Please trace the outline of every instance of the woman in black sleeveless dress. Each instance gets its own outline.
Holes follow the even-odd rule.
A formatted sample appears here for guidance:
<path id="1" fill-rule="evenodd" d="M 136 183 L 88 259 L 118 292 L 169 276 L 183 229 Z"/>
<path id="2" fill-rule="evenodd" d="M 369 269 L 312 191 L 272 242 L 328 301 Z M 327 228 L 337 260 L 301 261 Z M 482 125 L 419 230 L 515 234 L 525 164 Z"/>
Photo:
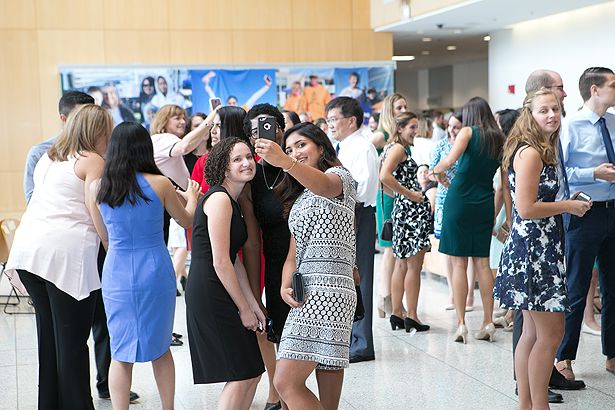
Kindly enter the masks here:
<path id="1" fill-rule="evenodd" d="M 246 228 L 240 208 L 236 200 L 245 184 L 254 177 L 255 164 L 250 149 L 246 143 L 236 138 L 230 138 L 222 141 L 213 148 L 209 155 L 204 173 L 211 187 L 197 207 L 193 228 L 193 254 L 186 292 L 187 323 L 194 380 L 196 384 L 227 382 L 219 400 L 218 408 L 239 409 L 249 409 L 259 380 L 264 368 L 254 331 L 261 330 L 265 327 L 265 319 L 251 291 L 243 265 L 237 258 L 237 253 L 247 238 Z"/>

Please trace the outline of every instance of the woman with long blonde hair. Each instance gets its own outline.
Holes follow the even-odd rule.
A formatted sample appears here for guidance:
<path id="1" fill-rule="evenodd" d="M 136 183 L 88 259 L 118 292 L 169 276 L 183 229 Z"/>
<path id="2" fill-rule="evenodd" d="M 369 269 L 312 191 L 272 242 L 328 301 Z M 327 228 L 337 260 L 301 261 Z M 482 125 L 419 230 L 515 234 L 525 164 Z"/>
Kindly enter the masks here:
<path id="1" fill-rule="evenodd" d="M 65 127 L 55 144 L 37 163 L 34 173 L 34 191 L 15 236 L 6 271 L 14 286 L 30 295 L 36 312 L 39 370 L 38 396 L 39 408 L 93 408 L 90 388 L 89 357 L 87 342 L 101 285 L 97 267 L 97 259 L 100 241 L 94 223 L 92 211 L 94 204 L 90 189 L 91 184 L 102 175 L 104 163 L 103 157 L 113 126 L 112 117 L 104 108 L 91 104 L 76 107 L 69 116 Z"/>
<path id="2" fill-rule="evenodd" d="M 384 187 L 382 185 L 378 192 L 376 203 L 376 207 L 378 243 L 384 250 L 381 264 L 377 306 L 380 318 L 384 318 L 386 314 L 390 315 L 392 311 L 391 292 L 391 277 L 393 273 L 395 262 L 391 247 L 393 242 L 381 238 L 382 228 L 385 220 L 391 219 L 391 213 L 393 206 L 393 192 Z M 407 104 L 406 99 L 401 93 L 395 93 L 388 96 L 383 100 L 382 111 L 380 116 L 378 129 L 372 135 L 371 141 L 380 155 L 388 140 L 397 130 L 396 116 L 407 111 Z"/>
<path id="3" fill-rule="evenodd" d="M 512 228 L 504 246 L 494 290 L 494 297 L 499 299 L 502 308 L 522 311 L 524 322 L 522 335 L 517 345 L 514 358 L 520 409 L 549 409 L 547 391 L 556 352 L 564 333 L 564 313 L 569 307 L 567 296 L 562 240 L 563 234 L 561 218 L 555 218 L 565 212 L 581 217 L 591 208 L 591 201 L 573 200 L 555 201 L 559 188 L 557 148 L 561 117 L 561 104 L 556 95 L 548 90 L 540 90 L 526 96 L 521 113 L 504 145 L 502 167 L 503 183 L 509 184 L 513 203 Z"/>

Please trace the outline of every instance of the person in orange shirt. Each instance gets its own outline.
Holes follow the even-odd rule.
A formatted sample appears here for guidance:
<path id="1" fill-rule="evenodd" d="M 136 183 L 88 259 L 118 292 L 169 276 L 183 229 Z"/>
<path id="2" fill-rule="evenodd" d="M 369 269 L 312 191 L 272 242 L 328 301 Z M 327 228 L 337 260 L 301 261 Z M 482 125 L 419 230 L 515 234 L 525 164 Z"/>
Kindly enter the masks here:
<path id="1" fill-rule="evenodd" d="M 284 105 L 284 109 L 290 111 L 297 113 L 299 113 L 307 111 L 307 101 L 304 95 L 302 87 L 300 81 L 295 81 L 292 85 L 291 91 Z"/>
<path id="2" fill-rule="evenodd" d="M 317 75 L 313 74 L 309 76 L 310 81 L 308 86 L 305 87 L 304 94 L 307 101 L 307 107 L 313 118 L 320 118 L 325 116 L 324 109 L 327 103 L 332 100 L 331 96 L 325 87 L 320 83 Z"/>

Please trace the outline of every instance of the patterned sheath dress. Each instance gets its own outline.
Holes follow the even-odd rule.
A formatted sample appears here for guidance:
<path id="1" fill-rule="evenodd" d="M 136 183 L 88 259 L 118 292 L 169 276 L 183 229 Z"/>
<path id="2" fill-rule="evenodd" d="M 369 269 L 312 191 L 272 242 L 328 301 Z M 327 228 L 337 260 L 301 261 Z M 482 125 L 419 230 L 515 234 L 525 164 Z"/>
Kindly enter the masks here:
<path id="1" fill-rule="evenodd" d="M 517 212 L 515 189 L 516 180 L 514 171 L 510 170 L 508 175 L 513 204 L 513 222 L 510 233 L 504 245 L 494 289 L 494 298 L 499 299 L 501 308 L 520 310 L 527 310 L 551 312 L 562 312 L 568 309 L 561 227 L 554 216 L 538 219 L 522 219 Z M 559 188 L 559 182 L 555 165 L 544 164 L 540 175 L 537 200 L 543 202 L 554 202 Z"/>
<path id="2" fill-rule="evenodd" d="M 415 202 L 400 194 L 395 192 L 392 214 L 393 232 L 393 253 L 396 258 L 403 259 L 414 256 L 424 248 L 431 249 L 429 235 L 432 229 L 432 216 L 429 201 L 425 196 L 423 202 Z M 399 163 L 392 175 L 403 186 L 414 191 L 422 192 L 417 176 L 418 166 L 410 154 L 410 149 L 406 146 L 406 160 Z M 389 144 L 384 150 L 382 157 L 386 157 L 390 150 L 395 144 Z"/>
<path id="3" fill-rule="evenodd" d="M 335 370 L 348 367 L 350 338 L 357 297 L 352 272 L 356 254 L 355 247 L 354 211 L 356 200 L 356 192 L 355 183 L 350 173 L 344 168 L 334 167 L 326 171 L 340 176 L 343 187 L 343 194 L 337 198 L 324 198 L 306 190 L 300 195 L 293 206 L 289 215 L 289 227 L 296 241 L 296 262 L 298 271 L 302 273 L 306 297 L 306 303 L 298 308 L 291 309 L 284 327 L 278 353 L 278 359 L 304 360 L 317 362 L 317 369 Z"/>

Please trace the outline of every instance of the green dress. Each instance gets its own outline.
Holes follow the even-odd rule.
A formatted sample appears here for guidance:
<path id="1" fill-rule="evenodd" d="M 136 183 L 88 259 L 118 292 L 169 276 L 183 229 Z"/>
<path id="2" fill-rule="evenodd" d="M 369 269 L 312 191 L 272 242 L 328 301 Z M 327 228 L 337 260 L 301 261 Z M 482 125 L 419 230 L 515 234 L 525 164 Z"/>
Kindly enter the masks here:
<path id="1" fill-rule="evenodd" d="M 460 256 L 489 257 L 492 232 L 494 220 L 494 199 L 493 178 L 496 170 L 499 166 L 500 162 L 490 157 L 487 152 L 481 152 L 480 139 L 480 131 L 478 127 L 472 127 L 472 136 L 466 149 L 459 159 L 457 165 L 457 173 L 451 182 L 444 204 L 441 239 L 440 238 L 439 251 L 447 255 Z"/>
<path id="2" fill-rule="evenodd" d="M 384 247 L 392 247 L 392 241 L 385 241 L 380 238 L 384 221 L 391 218 L 394 200 L 393 197 L 383 192 L 381 186 L 379 186 L 376 203 L 376 216 L 378 240 L 379 246 Z M 381 148 L 377 150 L 381 164 L 383 160 L 382 156 L 381 156 L 383 149 Z M 386 131 L 382 130 L 384 137 L 386 143 L 389 139 L 389 135 Z"/>

